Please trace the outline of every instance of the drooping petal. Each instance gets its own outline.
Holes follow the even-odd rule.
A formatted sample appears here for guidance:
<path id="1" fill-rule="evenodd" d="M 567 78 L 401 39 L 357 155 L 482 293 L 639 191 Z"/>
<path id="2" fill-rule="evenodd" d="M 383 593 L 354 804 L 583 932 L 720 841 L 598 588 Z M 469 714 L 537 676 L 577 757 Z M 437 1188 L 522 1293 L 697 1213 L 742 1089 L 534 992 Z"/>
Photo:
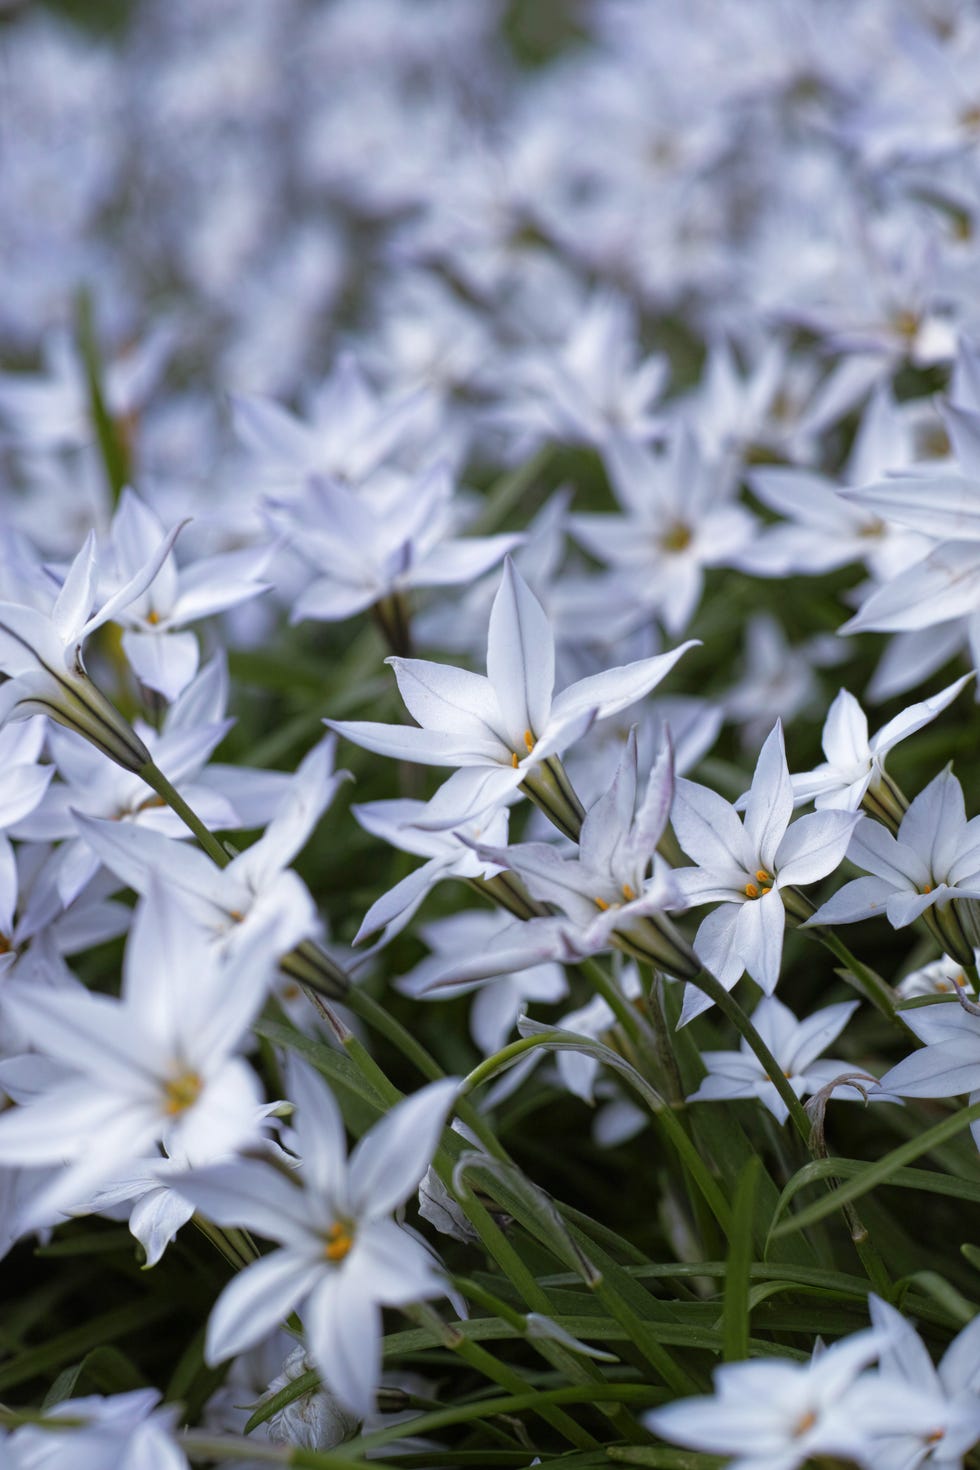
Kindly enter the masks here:
<path id="1" fill-rule="evenodd" d="M 374 1412 L 381 1371 L 381 1315 L 367 1279 L 350 1268 L 329 1273 L 315 1288 L 304 1315 L 308 1348 L 325 1384 L 345 1406 L 364 1418 Z"/>
<path id="2" fill-rule="evenodd" d="M 740 906 L 735 930 L 735 948 L 747 971 L 767 995 L 771 995 L 778 983 L 785 926 L 785 912 L 779 893 L 775 889 L 756 900 L 751 900 Z"/>
<path id="3" fill-rule="evenodd" d="M 292 1251 L 278 1250 L 252 1263 L 226 1286 L 213 1309 L 208 1323 L 205 1352 L 206 1361 L 213 1366 L 245 1351 L 273 1331 L 316 1285 L 326 1267 Z"/>

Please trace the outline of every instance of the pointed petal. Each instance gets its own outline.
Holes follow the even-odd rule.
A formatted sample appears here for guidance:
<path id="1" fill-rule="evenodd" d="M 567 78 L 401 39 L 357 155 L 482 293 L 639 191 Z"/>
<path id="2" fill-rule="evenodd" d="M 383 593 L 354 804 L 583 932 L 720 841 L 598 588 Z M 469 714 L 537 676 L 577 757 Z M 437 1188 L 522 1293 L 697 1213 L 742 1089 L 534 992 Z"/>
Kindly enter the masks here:
<path id="1" fill-rule="evenodd" d="M 409 712 L 423 729 L 456 734 L 479 742 L 496 739 L 509 752 L 510 746 L 493 686 L 487 678 L 455 667 L 424 660 L 391 657 L 387 661 L 394 669 L 400 693 Z M 519 754 L 523 756 L 524 746 L 522 742 Z"/>
<path id="2" fill-rule="evenodd" d="M 777 721 L 761 750 L 745 806 L 744 826 L 753 853 L 759 856 L 761 867 L 772 873 L 775 867 L 776 851 L 785 833 L 793 812 L 793 794 L 787 766 L 781 722 Z"/>
<path id="3" fill-rule="evenodd" d="M 345 1406 L 364 1418 L 374 1413 L 381 1372 L 381 1314 L 366 1280 L 350 1268 L 329 1274 L 316 1286 L 304 1315 L 308 1348 L 325 1384 Z"/>
<path id="4" fill-rule="evenodd" d="M 541 605 L 508 557 L 505 563 L 502 581 L 491 610 L 488 635 L 487 672 L 503 718 L 506 731 L 512 740 L 522 740 L 528 730 L 535 739 L 544 732 L 550 716 L 555 674 L 554 639 L 550 623 Z"/>
<path id="5" fill-rule="evenodd" d="M 216 1165 L 193 1169 L 185 1174 L 175 1173 L 171 1180 L 173 1187 L 215 1224 L 251 1230 L 267 1239 L 301 1247 L 313 1238 L 308 1223 L 308 1200 L 303 1190 L 270 1165 L 251 1160 L 236 1163 Z"/>
<path id="6" fill-rule="evenodd" d="M 466 738 L 458 734 L 436 729 L 427 730 L 414 727 L 361 721 L 338 721 L 326 719 L 324 723 L 343 737 L 367 750 L 416 763 L 440 766 L 502 765 L 502 749 L 500 740 L 488 738 L 480 740 Z"/>
<path id="7" fill-rule="evenodd" d="M 685 852 L 712 878 L 744 888 L 745 873 L 752 871 L 754 852 L 742 824 L 732 806 L 713 790 L 682 778 L 676 781 L 671 818 L 677 838 Z"/>
<path id="8" fill-rule="evenodd" d="M 789 826 L 776 852 L 776 867 L 779 885 L 804 885 L 815 882 L 833 872 L 845 857 L 859 814 L 827 809 L 804 816 Z"/>
<path id="9" fill-rule="evenodd" d="M 892 885 L 880 877 L 865 877 L 847 883 L 811 916 L 803 927 L 855 922 L 884 913 L 888 899 L 894 892 Z"/>
<path id="10" fill-rule="evenodd" d="M 976 675 L 972 672 L 958 679 L 934 696 L 910 706 L 884 725 L 871 741 L 871 750 L 880 759 L 898 743 L 930 722 L 955 699 L 963 688 Z"/>
<path id="11" fill-rule="evenodd" d="M 785 924 L 785 913 L 779 893 L 775 889 L 759 899 L 748 901 L 739 907 L 735 933 L 735 947 L 747 971 L 767 995 L 771 995 L 778 984 Z"/>
<path id="12" fill-rule="evenodd" d="M 79 631 L 85 623 L 94 600 L 97 573 L 96 564 L 96 539 L 94 531 L 90 531 L 82 547 L 70 567 L 52 610 L 51 618 L 58 635 L 65 647 L 78 641 Z"/>
<path id="13" fill-rule="evenodd" d="M 700 646 L 700 640 L 689 640 L 669 652 L 587 677 L 568 687 L 556 696 L 552 708 L 552 721 L 564 724 L 590 710 L 596 710 L 596 719 L 604 719 L 621 711 L 645 696 L 663 680 L 683 654 L 692 647 Z"/>
<path id="14" fill-rule="evenodd" d="M 456 1078 L 445 1078 L 398 1102 L 359 1142 L 351 1155 L 349 1175 L 352 1207 L 357 1215 L 377 1216 L 386 1214 L 405 1200 L 414 1189 L 430 1164 L 458 1086 Z"/>
<path id="15" fill-rule="evenodd" d="M 206 1362 L 213 1366 L 245 1351 L 273 1331 L 315 1286 L 325 1267 L 287 1250 L 278 1250 L 252 1263 L 226 1286 L 212 1312 L 208 1323 L 205 1353 Z"/>
<path id="16" fill-rule="evenodd" d="M 292 1055 L 288 1067 L 288 1094 L 298 1109 L 294 1122 L 304 1175 L 315 1193 L 326 1200 L 337 1214 L 345 1214 L 348 1208 L 346 1133 L 342 1115 L 332 1093 L 323 1078 L 310 1067 Z"/>

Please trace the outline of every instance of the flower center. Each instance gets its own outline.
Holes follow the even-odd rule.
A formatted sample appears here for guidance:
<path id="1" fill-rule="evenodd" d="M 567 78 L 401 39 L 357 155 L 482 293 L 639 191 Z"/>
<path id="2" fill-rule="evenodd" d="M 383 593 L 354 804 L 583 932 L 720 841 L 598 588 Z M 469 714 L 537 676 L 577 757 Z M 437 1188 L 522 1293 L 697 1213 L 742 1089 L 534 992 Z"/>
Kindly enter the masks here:
<path id="1" fill-rule="evenodd" d="M 748 881 L 743 889 L 745 896 L 749 899 L 756 899 L 769 893 L 773 883 L 773 877 L 767 870 L 759 869 L 755 875 L 756 881 Z"/>
<path id="2" fill-rule="evenodd" d="M 676 522 L 669 527 L 660 539 L 660 544 L 662 549 L 669 552 L 680 552 L 684 550 L 690 545 L 693 538 L 693 534 L 689 526 L 681 522 Z"/>
<path id="3" fill-rule="evenodd" d="M 353 1230 L 349 1223 L 337 1220 L 329 1226 L 325 1236 L 323 1254 L 329 1262 L 337 1264 L 344 1260 L 352 1248 L 354 1241 Z"/>
<path id="4" fill-rule="evenodd" d="M 793 1437 L 798 1438 L 805 1434 L 815 1425 L 817 1417 L 813 1410 L 808 1410 L 801 1415 L 794 1425 L 792 1431 Z"/>
<path id="5" fill-rule="evenodd" d="M 188 1068 L 166 1082 L 163 1089 L 165 1113 L 170 1116 L 176 1116 L 190 1108 L 198 1099 L 203 1089 L 204 1083 L 199 1073 Z"/>

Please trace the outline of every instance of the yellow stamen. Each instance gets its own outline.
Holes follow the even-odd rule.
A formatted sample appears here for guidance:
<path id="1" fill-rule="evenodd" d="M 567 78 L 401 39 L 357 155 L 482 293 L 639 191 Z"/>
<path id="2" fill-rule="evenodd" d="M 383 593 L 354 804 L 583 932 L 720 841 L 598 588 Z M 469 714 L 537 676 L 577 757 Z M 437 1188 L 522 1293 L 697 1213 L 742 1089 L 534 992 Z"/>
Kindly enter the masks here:
<path id="1" fill-rule="evenodd" d="M 928 883 L 923 886 L 921 891 L 923 895 L 929 895 L 933 890 L 933 884 Z"/>
<path id="2" fill-rule="evenodd" d="M 595 897 L 594 901 L 597 907 L 604 912 L 608 910 L 610 906 L 608 902 L 599 897 Z"/>
<path id="3" fill-rule="evenodd" d="M 519 758 L 516 752 L 512 752 L 511 763 L 513 768 L 516 769 L 519 767 Z"/>
<path id="4" fill-rule="evenodd" d="M 760 883 L 772 885 L 772 876 L 765 870 L 760 869 L 756 871 L 756 877 Z"/>
<path id="5" fill-rule="evenodd" d="M 636 894 L 630 884 L 624 883 L 621 890 L 626 901 L 631 902 L 636 898 Z"/>
<path id="6" fill-rule="evenodd" d="M 198 1100 L 204 1085 L 200 1074 L 195 1071 L 188 1069 L 168 1081 L 164 1087 L 164 1112 L 170 1116 L 175 1116 L 191 1107 Z"/>
<path id="7" fill-rule="evenodd" d="M 761 885 L 761 895 L 764 896 L 771 892 L 771 886 Z"/>
<path id="8" fill-rule="evenodd" d="M 800 1418 L 794 1426 L 793 1431 L 794 1437 L 800 1437 L 813 1427 L 816 1422 L 816 1414 L 812 1411 L 806 1411 Z"/>
<path id="9" fill-rule="evenodd" d="M 759 895 L 759 891 L 757 887 L 754 883 L 750 882 L 745 885 L 744 890 L 745 895 L 750 899 L 756 899 Z"/>
<path id="10" fill-rule="evenodd" d="M 324 1255 L 327 1260 L 333 1263 L 338 1263 L 344 1259 L 350 1251 L 353 1245 L 353 1235 L 349 1226 L 339 1221 L 335 1221 L 326 1232 Z"/>
<path id="11" fill-rule="evenodd" d="M 233 910 L 229 911 L 229 916 L 235 923 L 239 923 L 243 922 L 245 916 L 243 912 L 234 908 Z"/>
<path id="12" fill-rule="evenodd" d="M 529 728 L 524 733 L 524 740 L 528 753 L 532 751 L 535 744 L 535 738 Z"/>

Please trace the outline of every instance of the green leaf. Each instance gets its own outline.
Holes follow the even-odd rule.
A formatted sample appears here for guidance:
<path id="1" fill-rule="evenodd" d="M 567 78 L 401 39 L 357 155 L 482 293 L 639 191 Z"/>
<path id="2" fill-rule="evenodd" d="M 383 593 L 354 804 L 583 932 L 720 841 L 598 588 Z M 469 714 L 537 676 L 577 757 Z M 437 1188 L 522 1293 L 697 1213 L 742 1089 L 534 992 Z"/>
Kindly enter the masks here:
<path id="1" fill-rule="evenodd" d="M 723 1322 L 724 1357 L 726 1361 L 737 1361 L 748 1357 L 749 1321 L 749 1275 L 752 1262 L 752 1234 L 756 1191 L 761 1168 L 758 1158 L 751 1158 L 742 1171 L 735 1194 L 729 1256 L 726 1274 Z"/>
<path id="2" fill-rule="evenodd" d="M 883 1184 L 918 1189 L 980 1202 L 980 1184 L 954 1179 L 945 1174 L 903 1168 L 909 1161 L 928 1153 L 936 1144 L 942 1143 L 980 1118 L 980 1101 L 959 1111 L 873 1163 L 845 1159 L 818 1160 L 804 1167 L 789 1182 L 780 1198 L 776 1218 L 800 1187 L 817 1179 L 835 1175 L 847 1177 L 847 1182 L 805 1208 L 783 1224 L 775 1225 L 771 1233 L 773 1238 L 804 1228 L 831 1215 L 842 1205 L 856 1199 Z"/>
<path id="3" fill-rule="evenodd" d="M 89 1320 L 81 1326 L 63 1333 L 36 1347 L 25 1350 L 0 1368 L 0 1392 L 46 1374 L 92 1349 L 104 1344 L 114 1338 L 140 1331 L 172 1314 L 174 1307 L 172 1303 L 137 1300 Z"/>
<path id="4" fill-rule="evenodd" d="M 95 328 L 91 296 L 83 289 L 78 296 L 76 306 L 76 326 L 77 344 L 85 372 L 88 394 L 90 416 L 95 429 L 104 471 L 113 502 L 117 502 L 123 489 L 131 483 L 131 468 L 128 450 L 123 436 L 107 409 L 103 389 L 104 376 Z"/>

